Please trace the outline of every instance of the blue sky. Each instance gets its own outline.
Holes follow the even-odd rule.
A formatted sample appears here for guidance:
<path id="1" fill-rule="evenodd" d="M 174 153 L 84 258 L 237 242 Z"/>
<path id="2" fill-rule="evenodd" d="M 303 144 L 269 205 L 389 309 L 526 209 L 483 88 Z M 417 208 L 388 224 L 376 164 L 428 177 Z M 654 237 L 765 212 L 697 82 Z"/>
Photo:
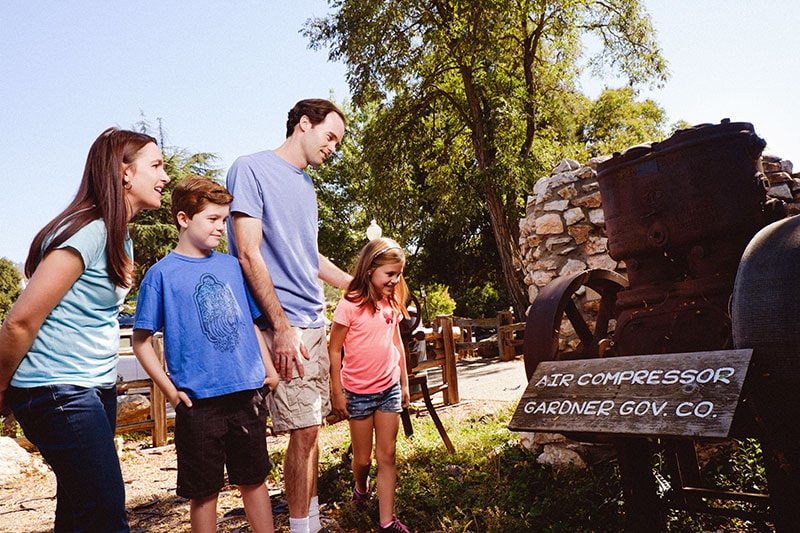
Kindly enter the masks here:
<path id="1" fill-rule="evenodd" d="M 172 0 L 168 2 L 50 1 L 8 0 L 0 3 L 0 256 L 23 262 L 31 239 L 75 194 L 90 143 L 108 126 L 133 127 L 142 113 L 153 122 L 160 117 L 168 134 L 167 144 L 218 154 L 223 170 L 239 155 L 277 146 L 282 141 L 286 112 L 299 98 L 332 96 L 340 101 L 348 97 L 344 66 L 327 62 L 327 53 L 311 51 L 299 31 L 305 19 L 328 12 L 325 0 L 246 0 L 229 2 Z M 768 150 L 800 164 L 795 128 L 800 122 L 800 108 L 793 99 L 800 72 L 800 38 L 793 25 L 800 17 L 800 3 L 788 1 L 754 2 L 739 0 L 645 0 L 673 75 L 664 88 L 644 93 L 666 109 L 671 123 L 681 118 L 691 123 L 717 123 L 723 118 L 754 123 L 756 132 L 768 141 Z M 594 97 L 607 81 L 586 81 L 585 90 Z"/>

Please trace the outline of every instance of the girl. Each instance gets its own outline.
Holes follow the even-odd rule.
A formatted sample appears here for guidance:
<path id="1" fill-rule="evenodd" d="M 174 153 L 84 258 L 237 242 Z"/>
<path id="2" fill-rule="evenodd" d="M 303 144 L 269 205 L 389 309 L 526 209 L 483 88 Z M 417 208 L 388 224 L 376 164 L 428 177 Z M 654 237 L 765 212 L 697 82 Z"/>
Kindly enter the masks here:
<path id="1" fill-rule="evenodd" d="M 382 238 L 371 241 L 361 250 L 351 282 L 334 313 L 329 346 L 331 365 L 331 383 L 332 409 L 338 416 L 349 419 L 353 454 L 352 466 L 355 482 L 353 501 L 358 506 L 365 504 L 369 496 L 368 475 L 371 464 L 374 431 L 377 463 L 377 490 L 379 502 L 380 531 L 409 533 L 408 528 L 394 516 L 394 497 L 396 485 L 395 447 L 401 412 L 409 403 L 408 379 L 403 345 L 400 335 L 399 322 L 404 315 L 408 290 L 402 275 L 406 259 L 403 250 L 393 239 Z"/>
<path id="2" fill-rule="evenodd" d="M 0 328 L 0 411 L 10 407 L 26 435 L 50 465 L 57 477 L 57 502 L 54 531 L 128 532 L 124 486 L 114 442 L 116 418 L 116 367 L 120 332 L 116 315 L 131 285 L 132 247 L 126 224 L 142 210 L 159 208 L 163 188 L 169 179 L 163 168 L 163 158 L 154 138 L 144 134 L 110 128 L 97 138 L 90 149 L 78 193 L 66 209 L 39 232 L 32 243 L 25 267 L 29 283 Z"/>

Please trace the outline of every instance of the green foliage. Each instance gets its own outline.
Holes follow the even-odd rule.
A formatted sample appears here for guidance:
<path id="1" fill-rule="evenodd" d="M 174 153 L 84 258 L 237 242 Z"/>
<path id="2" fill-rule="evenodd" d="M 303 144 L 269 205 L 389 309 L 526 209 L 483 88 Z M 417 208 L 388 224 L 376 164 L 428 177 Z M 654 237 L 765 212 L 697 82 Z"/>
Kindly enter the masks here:
<path id="1" fill-rule="evenodd" d="M 606 89 L 590 106 L 588 114 L 588 123 L 584 126 L 581 136 L 585 142 L 589 157 L 619 152 L 628 147 L 647 142 L 660 141 L 667 137 L 665 129 L 666 112 L 650 99 L 637 103 L 635 90 L 630 87 L 615 89 Z"/>
<path id="2" fill-rule="evenodd" d="M 452 315 L 456 307 L 456 301 L 450 296 L 448 287 L 440 284 L 432 284 L 425 287 L 425 291 L 426 295 L 424 304 L 428 315 L 432 318 L 441 315 Z"/>
<path id="3" fill-rule="evenodd" d="M 21 285 L 22 277 L 18 270 L 10 260 L 6 258 L 0 258 L 0 324 L 4 320 L 14 303 L 21 293 L 22 289 Z"/>
<path id="4" fill-rule="evenodd" d="M 497 412 L 475 412 L 463 414 L 448 410 L 441 415 L 456 450 L 455 454 L 447 453 L 430 418 L 413 418 L 414 434 L 410 439 L 399 438 L 397 445 L 397 478 L 396 505 L 399 517 L 415 531 L 460 532 L 555 531 L 621 531 L 623 526 L 620 505 L 621 492 L 615 463 L 606 461 L 587 471 L 559 471 L 536 463 L 536 456 L 517 444 L 517 437 L 506 428 L 513 409 L 509 406 Z M 353 483 L 348 461 L 341 460 L 348 441 L 346 429 L 339 429 L 337 425 L 322 430 L 321 500 L 329 502 L 341 502 L 337 519 L 343 529 L 361 531 L 373 522 L 378 502 L 373 498 L 362 512 L 348 503 Z M 376 468 L 374 463 L 371 478 L 375 480 Z"/>
<path id="5" fill-rule="evenodd" d="M 560 158 L 577 156 L 586 152 L 578 136 L 589 104 L 576 88 L 579 71 L 587 64 L 598 72 L 605 68 L 618 72 L 634 84 L 663 81 L 667 73 L 648 18 L 639 0 L 613 0 L 608 2 L 488 0 L 484 2 L 385 0 L 339 0 L 330 2 L 333 11 L 327 17 L 308 20 L 304 31 L 314 48 L 328 48 L 331 60 L 345 62 L 355 110 L 341 159 L 336 165 L 339 175 L 322 194 L 322 203 L 332 202 L 326 217 L 341 219 L 330 238 L 347 248 L 355 244 L 349 228 L 362 227 L 374 217 L 411 250 L 425 252 L 440 271 L 461 248 L 482 249 L 490 243 L 495 252 L 478 266 L 470 264 L 463 286 L 479 277 L 477 285 L 502 283 L 505 295 L 520 316 L 529 305 L 519 266 L 518 221 L 524 213 L 524 200 L 537 176 L 547 175 Z M 463 289 L 449 280 L 435 279 L 434 271 L 417 267 L 417 283 L 444 282 L 459 296 Z M 593 58 L 582 58 L 584 34 L 595 34 L 603 45 Z"/>
<path id="6" fill-rule="evenodd" d="M 510 404 L 498 409 L 476 410 L 468 403 L 438 411 L 456 450 L 453 455 L 447 452 L 430 417 L 412 417 L 414 433 L 411 438 L 399 437 L 397 443 L 397 485 L 395 506 L 399 517 L 414 531 L 499 533 L 512 531 L 563 532 L 616 532 L 625 530 L 622 489 L 617 462 L 612 453 L 608 459 L 598 461 L 585 470 L 558 469 L 537 463 L 535 453 L 519 446 L 517 435 L 506 428 L 516 406 Z M 348 454 L 349 436 L 347 425 L 340 423 L 322 428 L 320 435 L 321 458 L 320 499 L 336 510 L 334 516 L 345 531 L 366 531 L 373 526 L 378 509 L 376 497 L 369 501 L 365 510 L 356 510 L 350 502 L 353 483 Z M 732 441 L 709 452 L 711 459 L 701 472 L 707 485 L 732 490 L 763 492 L 762 454 L 754 440 Z M 741 519 L 671 510 L 667 518 L 667 530 L 673 532 L 717 531 L 757 532 L 760 525 Z M 281 451 L 271 448 L 274 463 L 279 464 Z M 371 479 L 376 479 L 377 468 L 373 461 Z"/>
<path id="7" fill-rule="evenodd" d="M 206 152 L 193 153 L 184 148 L 165 145 L 166 135 L 159 118 L 157 130 L 143 117 L 135 127 L 138 131 L 152 135 L 159 139 L 164 160 L 164 168 L 171 180 L 165 187 L 162 194 L 162 203 L 159 209 L 142 211 L 129 226 L 134 245 L 135 271 L 135 281 L 131 293 L 133 297 L 138 291 L 138 285 L 147 269 L 173 249 L 177 244 L 178 232 L 171 215 L 171 195 L 176 185 L 185 178 L 192 175 L 202 175 L 221 183 L 223 182 L 222 170 L 214 165 L 218 158 L 215 154 Z M 227 248 L 226 241 L 222 241 L 218 249 L 224 252 Z"/>
<path id="8" fill-rule="evenodd" d="M 459 303 L 456 312 L 457 316 L 472 317 L 488 317 L 495 316 L 499 310 L 508 309 L 508 302 L 503 300 L 497 286 L 489 282 L 485 282 L 481 285 L 477 285 L 468 289 L 459 299 Z"/>
<path id="9" fill-rule="evenodd" d="M 709 460 L 701 470 L 701 477 L 707 485 L 734 492 L 759 493 L 763 494 L 767 492 L 763 452 L 757 439 L 748 438 L 743 440 L 731 440 L 714 447 Z M 695 528 L 710 530 L 720 527 L 726 520 L 712 516 L 687 516 L 676 512 L 676 517 L 681 517 Z M 757 508 L 741 501 L 710 500 L 709 504 L 715 507 L 751 511 Z M 758 531 L 759 529 L 751 522 L 740 519 L 732 519 L 729 521 L 738 527 L 737 531 Z M 680 531 L 691 531 L 686 526 Z"/>
<path id="10" fill-rule="evenodd" d="M 684 120 L 679 120 L 674 123 L 670 125 L 670 135 L 674 134 L 677 131 L 683 129 L 688 129 L 692 127 L 692 125 Z"/>

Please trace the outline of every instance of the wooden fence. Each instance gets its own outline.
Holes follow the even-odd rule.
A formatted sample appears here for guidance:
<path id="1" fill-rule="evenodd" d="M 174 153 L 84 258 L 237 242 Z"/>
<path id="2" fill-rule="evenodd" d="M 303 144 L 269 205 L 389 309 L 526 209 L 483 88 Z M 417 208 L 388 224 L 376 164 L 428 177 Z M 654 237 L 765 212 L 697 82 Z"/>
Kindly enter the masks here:
<path id="1" fill-rule="evenodd" d="M 525 323 L 512 323 L 512 313 L 503 311 L 494 318 L 473 319 L 443 315 L 437 316 L 430 332 L 418 332 L 415 336 L 416 341 L 425 340 L 426 358 L 420 361 L 413 354 L 409 361 L 409 375 L 418 374 L 433 368 L 440 368 L 442 379 L 440 384 L 429 386 L 430 396 L 441 392 L 443 404 L 448 405 L 460 402 L 456 361 L 465 358 L 480 355 L 484 352 L 492 353 L 496 350 L 501 360 L 506 361 L 513 360 L 519 353 L 522 343 L 517 332 L 524 331 Z M 167 417 L 166 398 L 156 385 L 149 378 L 117 384 L 120 394 L 133 389 L 150 388 L 150 416 L 145 420 L 118 425 L 116 432 L 120 434 L 138 431 L 151 432 L 154 447 L 166 445 L 168 428 L 174 425 L 174 417 Z M 496 339 L 477 341 L 475 335 L 476 328 L 496 328 Z M 163 342 L 161 334 L 153 336 L 154 349 L 163 363 Z M 123 341 L 119 355 L 133 355 L 132 349 Z M 421 393 L 416 393 L 411 399 L 418 399 Z"/>
<path id="2" fill-rule="evenodd" d="M 167 417 L 167 401 L 165 395 L 154 383 L 151 379 L 141 379 L 117 384 L 118 393 L 123 393 L 133 389 L 149 388 L 150 408 L 150 414 L 149 419 L 117 425 L 116 434 L 121 434 L 140 431 L 150 431 L 154 448 L 166 445 L 168 428 L 174 425 L 174 417 Z M 152 337 L 154 349 L 162 364 L 164 364 L 163 337 L 158 333 Z M 120 347 L 120 355 L 133 355 L 132 348 L 123 341 Z"/>
<path id="3" fill-rule="evenodd" d="M 434 368 L 441 367 L 442 384 L 430 387 L 431 394 L 442 392 L 443 404 L 452 404 L 460 401 L 458 386 L 457 362 L 463 358 L 497 352 L 502 361 L 512 361 L 521 350 L 523 342 L 517 332 L 524 331 L 525 323 L 512 323 L 512 314 L 508 312 L 499 312 L 496 318 L 473 319 L 443 315 L 437 316 L 430 331 L 425 333 L 418 332 L 414 338 L 418 341 L 424 340 L 426 347 L 424 360 L 418 361 L 412 350 L 409 360 L 409 374 L 415 374 Z M 476 340 L 476 328 L 495 328 L 497 332 L 496 339 Z"/>
<path id="4" fill-rule="evenodd" d="M 494 354 L 495 346 L 489 346 L 495 343 L 497 354 L 502 361 L 512 361 L 520 352 L 523 341 L 516 333 L 525 330 L 525 322 L 513 323 L 513 314 L 508 311 L 500 311 L 495 318 L 482 318 L 476 319 L 456 317 L 452 317 L 452 324 L 460 333 L 460 338 L 455 341 L 454 349 L 457 354 L 457 359 L 479 355 L 482 349 Z M 496 340 L 489 339 L 480 341 L 476 340 L 475 332 L 476 328 L 493 328 L 497 331 Z"/>

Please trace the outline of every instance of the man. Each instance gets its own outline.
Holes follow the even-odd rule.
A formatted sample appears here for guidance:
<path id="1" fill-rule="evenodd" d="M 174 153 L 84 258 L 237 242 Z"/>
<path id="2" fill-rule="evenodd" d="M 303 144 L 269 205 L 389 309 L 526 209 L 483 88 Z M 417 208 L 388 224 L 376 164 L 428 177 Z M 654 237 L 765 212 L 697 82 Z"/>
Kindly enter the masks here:
<path id="1" fill-rule="evenodd" d="M 311 99 L 298 102 L 288 114 L 286 140 L 278 148 L 240 157 L 232 164 L 227 177 L 227 187 L 234 196 L 229 223 L 229 251 L 238 257 L 251 291 L 269 323 L 264 332 L 281 380 L 271 397 L 270 412 L 274 431 L 291 433 L 284 463 L 285 486 L 292 532 L 315 533 L 321 529 L 317 493 L 318 463 L 318 432 L 323 418 L 329 411 L 329 366 L 324 320 L 324 296 L 318 278 L 344 290 L 352 278 L 318 252 L 316 191 L 305 169 L 309 166 L 318 167 L 337 149 L 345 130 L 345 118 L 341 110 L 327 100 Z"/>

